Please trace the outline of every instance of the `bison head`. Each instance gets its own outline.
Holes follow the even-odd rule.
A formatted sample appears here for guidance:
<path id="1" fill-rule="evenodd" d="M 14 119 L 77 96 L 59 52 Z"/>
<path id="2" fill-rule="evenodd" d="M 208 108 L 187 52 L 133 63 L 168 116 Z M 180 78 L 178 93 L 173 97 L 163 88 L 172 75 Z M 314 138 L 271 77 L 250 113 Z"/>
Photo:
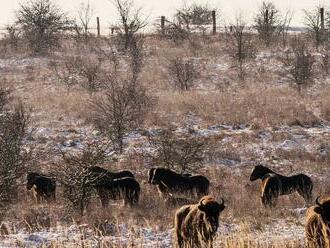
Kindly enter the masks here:
<path id="1" fill-rule="evenodd" d="M 252 172 L 250 177 L 250 181 L 255 181 L 255 180 L 263 178 L 264 175 L 270 172 L 271 171 L 267 168 L 261 165 L 256 165 L 258 166 L 255 166 Z"/>
<path id="2" fill-rule="evenodd" d="M 320 201 L 320 195 L 316 200 L 316 205 L 317 205 L 314 210 L 319 214 L 322 216 L 323 220 L 329 223 L 330 223 L 330 198 L 326 199 L 322 201 Z"/>
<path id="3" fill-rule="evenodd" d="M 225 200 L 221 199 L 221 203 L 219 203 L 211 196 L 204 196 L 200 201 L 198 207 L 199 210 L 203 212 L 208 223 L 210 224 L 212 232 L 216 232 L 218 227 L 218 221 L 220 213 L 225 209 L 224 201 Z"/>

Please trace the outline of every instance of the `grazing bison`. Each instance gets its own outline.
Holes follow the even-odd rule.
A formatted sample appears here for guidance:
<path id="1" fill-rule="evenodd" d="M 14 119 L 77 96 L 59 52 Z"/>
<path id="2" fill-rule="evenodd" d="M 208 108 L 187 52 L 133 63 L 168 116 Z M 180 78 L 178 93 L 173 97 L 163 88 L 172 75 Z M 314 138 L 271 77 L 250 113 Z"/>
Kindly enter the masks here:
<path id="1" fill-rule="evenodd" d="M 31 190 L 33 188 L 36 194 L 36 202 L 40 202 L 41 199 L 50 200 L 55 200 L 56 184 L 56 183 L 55 179 L 47 176 L 36 173 L 28 173 L 27 178 L 27 190 Z"/>
<path id="2" fill-rule="evenodd" d="M 209 196 L 204 196 L 199 202 L 198 204 L 191 205 L 187 205 L 182 207 L 176 212 L 175 217 L 175 237 L 177 245 L 180 248 L 207 247 L 213 247 L 213 240 L 216 234 L 219 224 L 219 215 L 225 208 L 224 202 L 223 198 L 219 204 L 213 197 Z"/>
<path id="3" fill-rule="evenodd" d="M 163 168 L 154 168 L 149 171 L 149 183 L 153 184 L 158 186 L 158 189 L 161 195 L 166 199 L 169 195 L 178 193 L 185 194 L 193 194 L 191 195 L 197 194 L 198 198 L 208 194 L 208 191 L 210 183 L 208 179 L 201 175 L 193 175 L 195 176 L 187 175 L 181 175 L 169 169 Z"/>
<path id="4" fill-rule="evenodd" d="M 306 241 L 306 248 L 330 248 L 330 197 L 320 202 L 320 196 L 316 200 L 316 206 L 311 207 L 307 210 L 306 217 L 305 233 Z"/>
<path id="5" fill-rule="evenodd" d="M 125 178 L 120 178 L 103 181 L 95 185 L 95 187 L 99 195 L 103 207 L 107 207 L 110 199 L 113 200 L 119 200 L 123 199 L 125 205 L 133 206 L 137 204 L 139 200 L 140 190 L 140 186 L 138 182 L 134 178 L 128 177 L 123 177 Z"/>
<path id="6" fill-rule="evenodd" d="M 250 177 L 250 181 L 254 181 L 258 179 L 262 179 L 261 190 L 261 199 L 264 206 L 275 206 L 278 196 L 290 194 L 296 192 L 303 197 L 306 203 L 310 203 L 312 197 L 313 183 L 311 179 L 307 175 L 303 174 L 299 174 L 291 176 L 284 176 L 276 173 L 264 166 L 259 165 L 254 168 L 252 173 Z"/>

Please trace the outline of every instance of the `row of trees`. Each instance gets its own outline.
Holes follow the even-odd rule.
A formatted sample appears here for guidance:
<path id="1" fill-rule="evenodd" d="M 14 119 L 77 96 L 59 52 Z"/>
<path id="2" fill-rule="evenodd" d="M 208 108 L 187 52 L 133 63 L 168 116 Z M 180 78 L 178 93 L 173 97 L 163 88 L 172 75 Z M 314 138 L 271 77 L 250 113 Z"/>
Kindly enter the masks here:
<path id="1" fill-rule="evenodd" d="M 22 3 L 16 14 L 16 24 L 8 27 L 8 37 L 11 38 L 13 45 L 16 46 L 18 37 L 24 37 L 28 42 L 30 47 L 34 53 L 41 53 L 59 45 L 60 34 L 66 30 L 76 30 L 77 37 L 85 39 L 90 36 L 90 24 L 93 17 L 93 8 L 89 2 L 81 4 L 77 14 L 78 18 L 74 21 L 56 5 L 50 0 L 34 0 L 27 3 Z M 192 25 L 205 32 L 204 26 L 212 22 L 212 9 L 207 5 L 193 4 L 190 6 L 185 6 L 177 10 L 172 21 L 165 20 L 166 24 L 161 31 L 164 36 L 177 42 L 189 38 L 192 32 Z M 255 17 L 253 28 L 257 30 L 260 39 L 268 46 L 280 39 L 285 43 L 293 13 L 289 11 L 283 14 L 280 12 L 272 2 L 263 2 L 258 12 Z M 132 38 L 148 24 L 142 13 L 141 8 L 135 9 L 133 0 L 114 0 L 113 2 L 117 9 L 119 14 L 119 25 L 117 25 L 118 36 L 124 41 L 124 48 L 127 49 Z M 304 10 L 305 14 L 306 25 L 313 37 L 317 46 L 329 39 L 330 21 L 330 17 L 329 12 L 325 12 L 323 20 L 319 7 L 314 10 Z M 227 27 L 231 29 L 238 23 L 233 23 Z"/>

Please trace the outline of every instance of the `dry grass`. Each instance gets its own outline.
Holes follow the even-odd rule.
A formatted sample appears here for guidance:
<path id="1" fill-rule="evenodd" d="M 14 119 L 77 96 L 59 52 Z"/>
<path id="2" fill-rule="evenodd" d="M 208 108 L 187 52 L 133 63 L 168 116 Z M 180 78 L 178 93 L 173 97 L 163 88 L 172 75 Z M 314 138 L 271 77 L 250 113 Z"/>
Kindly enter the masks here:
<path id="1" fill-rule="evenodd" d="M 179 122 L 188 114 L 194 113 L 201 117 L 207 123 L 213 124 L 219 123 L 235 125 L 236 124 L 248 124 L 257 128 L 272 127 L 287 125 L 296 125 L 311 126 L 317 124 L 319 121 L 312 112 L 307 110 L 306 103 L 295 91 L 288 87 L 283 87 L 279 88 L 275 87 L 256 84 L 251 85 L 243 88 L 229 89 L 224 92 L 206 92 L 194 91 L 181 93 L 177 92 L 166 92 L 158 98 L 159 100 L 157 112 L 164 113 L 165 118 L 170 117 Z"/>

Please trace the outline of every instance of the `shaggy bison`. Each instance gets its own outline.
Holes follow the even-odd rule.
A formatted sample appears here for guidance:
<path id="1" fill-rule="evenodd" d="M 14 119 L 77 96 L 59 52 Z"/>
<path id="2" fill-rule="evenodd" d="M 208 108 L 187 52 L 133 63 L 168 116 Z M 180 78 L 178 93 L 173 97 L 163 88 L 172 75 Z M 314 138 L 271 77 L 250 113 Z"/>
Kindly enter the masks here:
<path id="1" fill-rule="evenodd" d="M 140 186 L 138 182 L 134 178 L 128 177 L 123 177 L 125 178 L 120 178 L 108 180 L 95 185 L 95 187 L 99 195 L 103 207 L 107 207 L 110 199 L 113 200 L 119 200 L 123 199 L 125 205 L 133 206 L 137 204 L 139 200 L 140 190 Z"/>
<path id="2" fill-rule="evenodd" d="M 213 197 L 209 196 L 204 196 L 199 202 L 198 204 L 192 205 L 187 205 L 182 207 L 176 212 L 175 217 L 175 237 L 177 245 L 180 248 L 207 247 L 213 247 L 213 240 L 216 234 L 219 224 L 219 215 L 225 208 L 224 202 L 223 198 L 219 204 Z"/>
<path id="3" fill-rule="evenodd" d="M 208 191 L 210 183 L 208 179 L 201 175 L 195 175 L 193 176 L 189 174 L 181 175 L 169 169 L 163 168 L 152 168 L 149 172 L 149 178 L 148 182 L 152 184 L 157 185 L 159 191 L 164 198 L 168 198 L 169 195 L 179 193 L 184 194 L 188 194 L 192 195 L 197 194 L 198 198 L 208 194 Z"/>
<path id="4" fill-rule="evenodd" d="M 291 176 L 284 176 L 276 173 L 264 166 L 259 165 L 254 168 L 252 173 L 250 177 L 250 181 L 254 181 L 258 179 L 262 179 L 261 192 L 261 199 L 264 206 L 275 206 L 278 196 L 290 194 L 296 192 L 300 195 L 305 199 L 306 203 L 310 202 L 312 198 L 313 182 L 307 175 L 303 174 L 299 174 Z"/>
<path id="5" fill-rule="evenodd" d="M 134 205 L 138 203 L 140 191 L 140 187 L 139 183 L 135 180 L 134 175 L 130 171 L 126 171 L 112 172 L 108 170 L 98 166 L 92 166 L 88 169 L 93 182 L 94 180 L 93 184 L 100 198 L 102 206 L 104 207 L 108 206 L 109 200 L 118 200 L 123 199 L 125 204 L 130 206 Z"/>
<path id="6" fill-rule="evenodd" d="M 42 199 L 44 199 L 48 201 L 53 200 L 55 200 L 56 184 L 56 183 L 55 179 L 38 173 L 32 172 L 34 173 L 28 173 L 27 178 L 27 190 L 31 190 L 33 188 L 35 192 L 36 201 L 38 202 Z"/>
<path id="7" fill-rule="evenodd" d="M 321 201 L 319 196 L 316 200 L 316 206 L 311 207 L 307 210 L 306 217 L 305 233 L 306 239 L 306 244 L 307 248 L 330 248 L 330 197 L 326 198 Z"/>

